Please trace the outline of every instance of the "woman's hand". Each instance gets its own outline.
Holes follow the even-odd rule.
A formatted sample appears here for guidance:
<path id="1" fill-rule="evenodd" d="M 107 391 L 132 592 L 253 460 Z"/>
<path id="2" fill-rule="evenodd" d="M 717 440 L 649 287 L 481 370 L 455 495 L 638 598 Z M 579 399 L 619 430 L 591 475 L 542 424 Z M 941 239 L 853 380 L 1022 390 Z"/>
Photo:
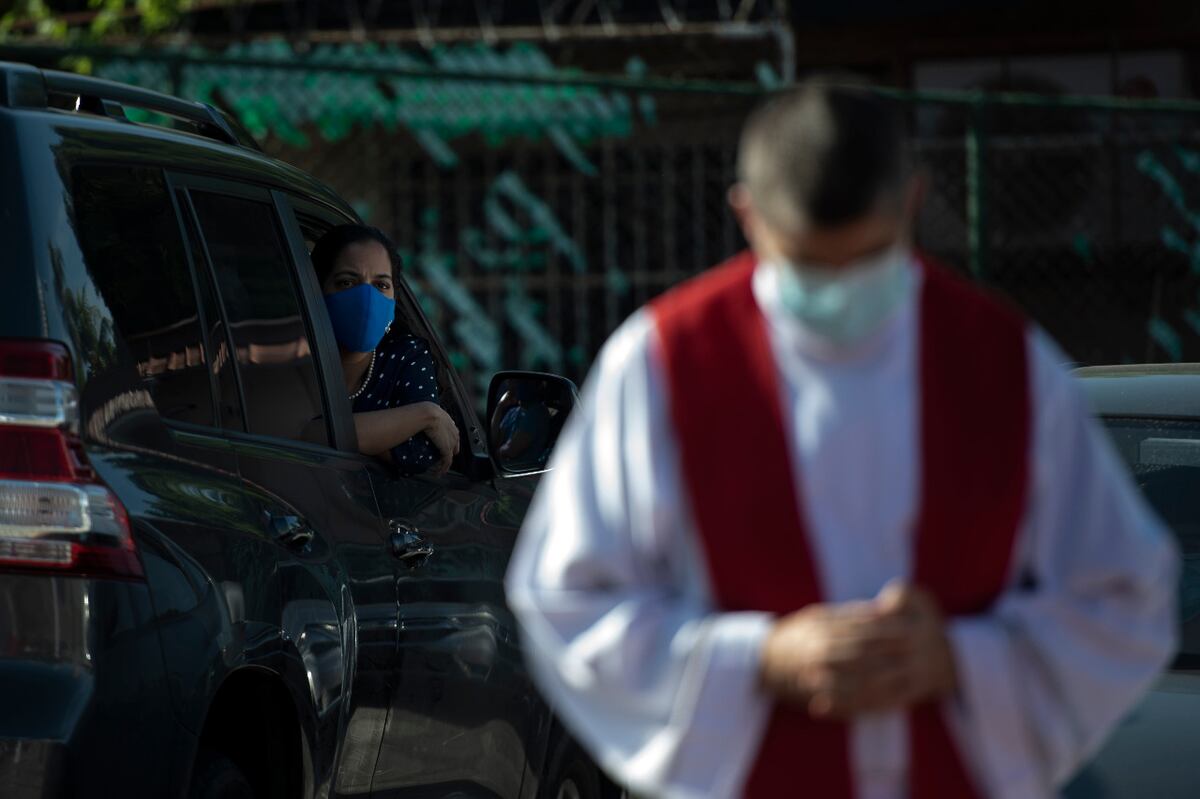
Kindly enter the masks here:
<path id="1" fill-rule="evenodd" d="M 447 472 L 455 455 L 459 452 L 460 444 L 460 433 L 451 416 L 440 406 L 434 402 L 423 403 L 429 415 L 429 419 L 423 431 L 430 439 L 441 456 L 437 464 L 429 470 L 435 476 L 441 476 Z"/>

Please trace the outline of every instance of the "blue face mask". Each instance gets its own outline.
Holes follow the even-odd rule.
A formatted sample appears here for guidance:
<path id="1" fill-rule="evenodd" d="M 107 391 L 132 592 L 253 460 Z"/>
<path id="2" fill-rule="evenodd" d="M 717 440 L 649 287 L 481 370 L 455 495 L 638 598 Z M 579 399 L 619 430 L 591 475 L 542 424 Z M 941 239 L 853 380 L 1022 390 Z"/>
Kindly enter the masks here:
<path id="1" fill-rule="evenodd" d="M 348 289 L 324 296 L 336 339 L 342 349 L 352 352 L 372 352 L 382 339 L 394 317 L 396 303 L 370 284 L 363 283 Z"/>
<path id="2" fill-rule="evenodd" d="M 782 260 L 776 263 L 780 301 L 784 308 L 811 332 L 836 344 L 845 345 L 857 342 L 876 330 L 899 305 L 908 292 L 913 277 L 907 248 L 897 245 L 879 254 L 839 268 L 802 264 Z"/>

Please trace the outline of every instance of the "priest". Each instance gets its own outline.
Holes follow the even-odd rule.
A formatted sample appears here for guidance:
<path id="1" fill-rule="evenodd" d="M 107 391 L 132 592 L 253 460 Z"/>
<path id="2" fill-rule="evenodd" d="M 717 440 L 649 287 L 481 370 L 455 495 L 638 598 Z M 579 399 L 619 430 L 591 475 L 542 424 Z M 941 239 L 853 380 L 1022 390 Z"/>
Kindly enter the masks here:
<path id="1" fill-rule="evenodd" d="M 536 681 L 567 726 L 609 773 L 639 795 L 673 797 L 818 797 L 822 799 L 1047 798 L 1089 757 L 1147 687 L 1173 651 L 1177 551 L 1093 422 L 1055 344 L 1010 307 L 913 253 L 910 234 L 921 191 L 896 110 L 867 87 L 817 79 L 775 98 L 752 115 L 744 129 L 730 201 L 751 249 L 662 296 L 628 320 L 606 344 L 557 448 L 518 543 L 506 582 Z"/>

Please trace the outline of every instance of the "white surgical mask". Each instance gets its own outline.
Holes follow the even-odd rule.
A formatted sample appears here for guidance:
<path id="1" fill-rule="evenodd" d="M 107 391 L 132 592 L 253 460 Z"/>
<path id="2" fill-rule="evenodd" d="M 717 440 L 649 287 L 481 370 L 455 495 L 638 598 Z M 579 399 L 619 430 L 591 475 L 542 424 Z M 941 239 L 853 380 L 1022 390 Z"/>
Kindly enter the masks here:
<path id="1" fill-rule="evenodd" d="M 907 295 L 913 278 L 908 249 L 900 243 L 880 253 L 838 268 L 799 263 L 781 259 L 771 264 L 776 270 L 781 305 L 809 331 L 836 344 L 847 345 L 861 340 L 879 328 Z"/>

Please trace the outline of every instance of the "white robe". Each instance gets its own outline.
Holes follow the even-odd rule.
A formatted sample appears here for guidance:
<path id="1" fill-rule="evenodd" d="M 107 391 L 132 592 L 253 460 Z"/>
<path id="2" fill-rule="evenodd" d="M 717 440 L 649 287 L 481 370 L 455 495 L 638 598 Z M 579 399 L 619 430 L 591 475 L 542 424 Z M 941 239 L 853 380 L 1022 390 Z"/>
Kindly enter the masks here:
<path id="1" fill-rule="evenodd" d="M 605 770 L 639 794 L 667 797 L 737 796 L 752 764 L 769 714 L 770 701 L 756 688 L 760 649 L 772 619 L 768 614 L 715 609 L 681 477 L 653 319 L 643 310 L 626 322 L 607 343 L 557 447 L 517 545 L 507 579 L 508 599 L 520 622 L 531 667 L 541 691 Z M 1081 765 L 1155 677 L 1174 647 L 1177 550 L 1094 422 L 1056 347 L 1034 328 L 1026 339 L 1034 416 L 1029 503 L 1019 532 L 1009 588 L 986 614 L 950 620 L 949 633 L 959 672 L 960 692 L 943 710 L 977 784 L 993 799 L 1047 797 Z M 842 351 L 804 331 L 778 304 L 774 271 L 761 265 L 754 274 L 754 295 L 765 313 L 780 378 L 799 491 L 826 602 L 873 597 L 890 579 L 909 575 L 919 472 L 917 337 L 919 276 L 901 307 L 868 341 Z M 907 732 L 902 713 L 858 717 L 850 726 L 851 763 L 859 799 L 901 799 L 906 794 Z M 753 547 L 755 530 L 729 530 Z M 726 421 L 735 426 L 745 409 L 730 407 Z M 1036 588 L 1017 586 L 1025 574 L 1037 575 Z M 755 469 L 754 463 L 725 463 L 729 471 Z M 804 752 L 796 753 L 797 775 L 803 780 Z"/>

